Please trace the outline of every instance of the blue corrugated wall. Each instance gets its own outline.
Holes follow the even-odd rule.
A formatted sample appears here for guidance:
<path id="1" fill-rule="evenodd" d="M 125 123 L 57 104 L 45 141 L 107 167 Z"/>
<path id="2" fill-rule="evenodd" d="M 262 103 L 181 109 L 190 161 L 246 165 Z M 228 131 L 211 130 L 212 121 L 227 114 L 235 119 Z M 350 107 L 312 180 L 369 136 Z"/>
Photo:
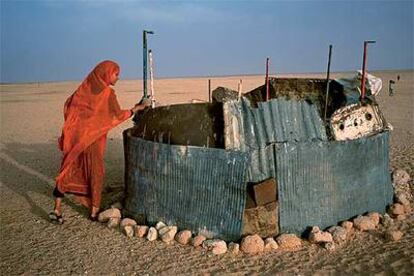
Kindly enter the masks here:
<path id="1" fill-rule="evenodd" d="M 127 130 L 124 136 L 126 144 L 126 192 L 125 209 L 130 216 L 137 217 L 144 215 L 150 224 L 162 221 L 170 225 L 176 225 L 181 229 L 189 229 L 196 233 L 202 233 L 207 236 L 221 238 L 227 240 L 237 240 L 241 234 L 242 220 L 246 197 L 246 169 L 248 162 L 248 153 L 229 151 L 220 149 L 178 146 L 151 142 L 129 135 Z"/>
<path id="2" fill-rule="evenodd" d="M 281 232 L 288 232 L 301 233 L 309 226 L 317 225 L 322 229 L 360 214 L 370 211 L 385 212 L 386 206 L 392 202 L 392 188 L 389 170 L 389 158 L 388 153 L 389 133 L 385 132 L 374 136 L 345 142 L 322 142 L 288 143 L 280 144 L 275 147 L 279 202 L 279 219 Z"/>

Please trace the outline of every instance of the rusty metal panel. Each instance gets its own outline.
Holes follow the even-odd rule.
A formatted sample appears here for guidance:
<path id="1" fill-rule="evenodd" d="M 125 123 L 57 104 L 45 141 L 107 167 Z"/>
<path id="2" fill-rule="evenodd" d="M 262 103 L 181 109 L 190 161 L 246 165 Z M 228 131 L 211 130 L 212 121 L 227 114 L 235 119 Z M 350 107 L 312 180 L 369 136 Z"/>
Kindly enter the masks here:
<path id="1" fill-rule="evenodd" d="M 343 142 L 332 141 L 328 142 L 318 141 L 299 143 L 286 143 L 275 145 L 277 169 L 277 175 L 279 202 L 279 219 L 281 232 L 302 233 L 309 226 L 316 225 L 323 229 L 338 222 L 369 211 L 385 212 L 386 206 L 392 202 L 392 188 L 389 171 L 389 155 L 388 151 L 389 139 L 389 132 L 384 132 L 374 136 Z"/>
<path id="2" fill-rule="evenodd" d="M 217 149 L 163 144 L 144 140 L 131 135 L 131 130 L 126 130 L 124 134 L 126 169 L 126 189 L 125 210 L 127 215 L 137 219 L 145 218 L 148 223 L 153 224 L 159 221 L 172 225 L 176 225 L 182 229 L 188 229 L 196 233 L 201 233 L 209 237 L 215 237 L 227 240 L 237 240 L 241 234 L 243 214 L 246 198 L 246 172 L 249 157 L 247 153 Z"/>
<path id="3" fill-rule="evenodd" d="M 275 99 L 265 102 L 259 102 L 257 108 L 253 108 L 248 99 L 243 98 L 239 101 L 232 101 L 224 103 L 223 108 L 224 117 L 225 147 L 228 149 L 236 149 L 244 151 L 255 149 L 261 149 L 272 143 L 281 143 L 293 141 L 302 142 L 312 140 L 327 140 L 326 130 L 316 106 L 305 101 L 297 101 L 281 99 Z"/>

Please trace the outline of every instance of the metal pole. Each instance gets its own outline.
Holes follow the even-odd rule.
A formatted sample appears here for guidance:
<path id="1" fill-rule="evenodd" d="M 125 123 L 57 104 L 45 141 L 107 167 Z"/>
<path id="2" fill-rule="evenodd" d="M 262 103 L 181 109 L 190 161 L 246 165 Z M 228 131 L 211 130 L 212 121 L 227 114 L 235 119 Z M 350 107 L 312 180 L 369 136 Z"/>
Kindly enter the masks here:
<path id="1" fill-rule="evenodd" d="M 208 101 L 211 102 L 211 79 L 208 79 Z"/>
<path id="2" fill-rule="evenodd" d="M 149 58 L 149 66 L 150 84 L 150 94 L 151 104 L 152 108 L 155 108 L 155 93 L 154 89 L 153 70 L 153 63 L 152 52 L 151 48 L 148 52 Z"/>
<path id="3" fill-rule="evenodd" d="M 328 97 L 329 93 L 330 77 L 330 71 L 331 59 L 332 49 L 332 45 L 329 45 L 329 51 L 328 62 L 327 71 L 327 75 L 326 96 L 325 103 L 324 118 L 324 122 L 326 122 L 327 116 Z"/>
<path id="4" fill-rule="evenodd" d="M 148 98 L 147 91 L 147 70 L 148 72 L 147 65 L 147 55 L 148 57 L 147 48 L 147 34 L 152 34 L 155 32 L 144 30 L 143 31 L 143 98 Z"/>
<path id="5" fill-rule="evenodd" d="M 362 71 L 361 90 L 361 95 L 360 100 L 363 102 L 365 99 L 365 92 L 366 74 L 367 56 L 367 47 L 369 43 L 374 43 L 377 41 L 364 41 L 364 45 L 363 60 Z"/>
<path id="6" fill-rule="evenodd" d="M 268 101 L 270 97 L 269 80 L 269 58 L 267 58 L 266 61 L 266 81 L 265 79 L 266 83 L 266 101 Z"/>

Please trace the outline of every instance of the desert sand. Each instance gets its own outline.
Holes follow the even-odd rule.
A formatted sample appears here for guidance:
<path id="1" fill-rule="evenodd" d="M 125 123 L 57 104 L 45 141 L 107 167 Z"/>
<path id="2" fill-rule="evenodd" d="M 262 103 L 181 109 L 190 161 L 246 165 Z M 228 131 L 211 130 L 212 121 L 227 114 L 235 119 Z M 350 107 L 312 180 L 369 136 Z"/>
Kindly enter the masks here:
<path id="1" fill-rule="evenodd" d="M 396 242 L 386 241 L 383 236 L 383 229 L 360 233 L 332 253 L 316 245 L 307 244 L 296 252 L 278 250 L 254 256 L 224 254 L 217 257 L 203 250 L 175 243 L 168 245 L 160 241 L 151 242 L 138 238 L 129 239 L 119 231 L 108 229 L 105 225 L 87 220 L 88 211 L 69 198 L 64 201 L 63 211 L 66 222 L 62 226 L 49 223 L 47 215 L 53 208 L 52 191 L 62 156 L 56 145 L 63 122 L 62 110 L 64 101 L 78 87 L 79 81 L 74 82 L 15 84 L 2 84 L 0 94 L 1 133 L 0 156 L 1 171 L 0 186 L 0 235 L 1 239 L 0 260 L 1 275 L 58 275 L 76 274 L 103 275 L 166 274 L 170 275 L 185 274 L 275 274 L 279 273 L 300 274 L 336 273 L 341 274 L 389 274 L 408 275 L 414 272 L 414 219 L 412 215 L 405 220 L 396 222 L 396 227 L 404 232 L 403 238 Z M 391 158 L 390 170 L 398 167 L 406 170 L 413 178 L 414 174 L 414 71 L 383 71 L 371 73 L 382 78 L 384 84 L 378 100 L 387 121 L 393 125 L 390 148 Z M 122 131 L 133 124 L 129 120 L 110 132 L 105 159 L 106 167 L 105 186 L 103 208 L 122 197 L 124 169 Z M 161 105 L 189 102 L 193 99 L 208 100 L 208 78 L 156 79 L 155 86 L 156 97 Z M 142 81 L 121 80 L 115 87 L 122 108 L 130 108 L 141 98 Z M 237 90 L 238 79 L 243 79 L 243 91 L 248 91 L 264 83 L 264 76 L 241 76 L 237 77 L 212 77 L 212 88 L 223 86 Z M 395 81 L 395 94 L 391 98 L 388 94 L 388 82 L 391 78 Z M 323 77 L 325 74 L 303 74 L 285 75 L 281 77 Z M 334 73 L 333 77 L 345 76 L 350 73 Z M 411 180 L 411 193 L 413 192 L 413 181 Z M 402 78 L 397 81 L 397 74 Z"/>

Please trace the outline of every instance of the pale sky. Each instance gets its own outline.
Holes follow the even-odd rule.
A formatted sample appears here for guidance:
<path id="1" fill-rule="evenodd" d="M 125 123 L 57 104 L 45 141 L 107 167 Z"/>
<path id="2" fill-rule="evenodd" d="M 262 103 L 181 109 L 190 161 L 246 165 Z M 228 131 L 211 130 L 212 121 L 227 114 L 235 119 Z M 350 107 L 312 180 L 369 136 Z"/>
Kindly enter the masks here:
<path id="1" fill-rule="evenodd" d="M 324 72 L 326 68 L 329 43 L 333 45 L 332 71 L 352 71 L 361 69 L 363 40 L 377 40 L 369 49 L 368 60 L 368 70 L 401 69 L 414 69 L 414 18 L 414 1 L 231 1 L 91 1 L 84 0 L 58 1 L 16 1 L 0 0 L 1 19 L 1 61 L 0 82 L 20 82 L 82 80 L 99 61 L 110 59 L 118 62 L 121 67 L 121 79 L 142 79 L 142 29 L 154 30 L 155 34 L 149 37 L 149 46 L 153 51 L 155 67 L 155 77 L 236 75 L 245 74 L 264 74 L 266 56 L 271 58 L 271 73 Z"/>

